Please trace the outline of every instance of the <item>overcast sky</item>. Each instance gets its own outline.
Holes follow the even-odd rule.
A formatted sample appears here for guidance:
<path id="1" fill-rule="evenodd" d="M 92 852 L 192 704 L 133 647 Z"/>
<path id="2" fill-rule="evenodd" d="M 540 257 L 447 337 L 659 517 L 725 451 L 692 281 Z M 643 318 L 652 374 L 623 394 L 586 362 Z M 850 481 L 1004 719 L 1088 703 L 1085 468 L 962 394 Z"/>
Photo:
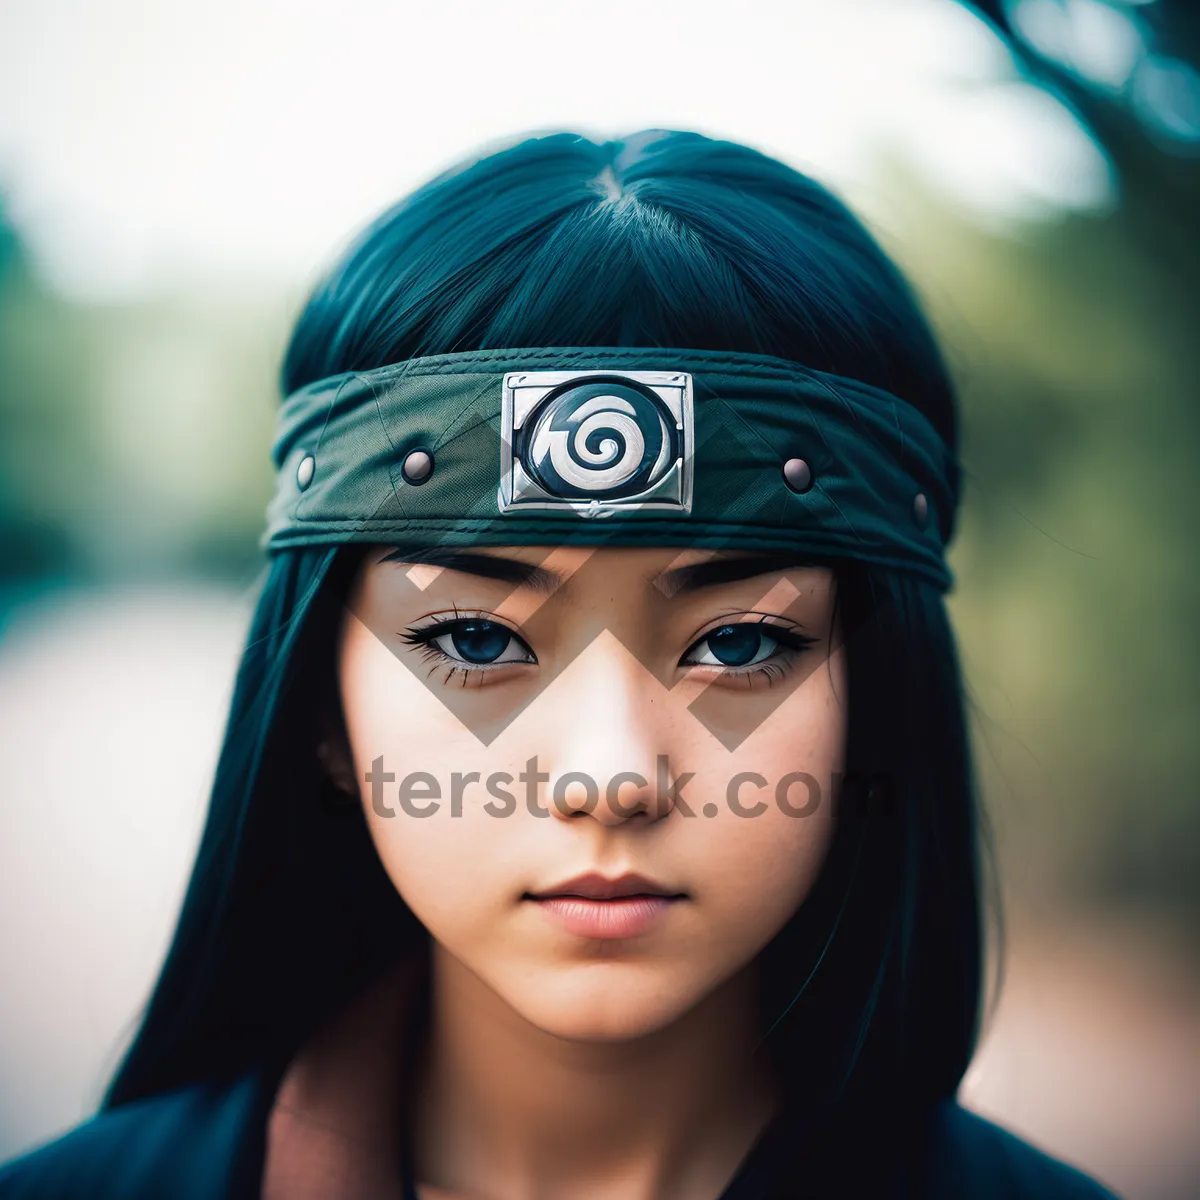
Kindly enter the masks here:
<path id="1" fill-rule="evenodd" d="M 742 3 L 648 3 L 643 0 L 403 3 L 392 0 L 216 0 L 186 4 L 173 0 L 0 0 L 0 181 L 12 219 L 32 244 L 39 269 L 58 288 L 83 297 L 134 295 L 195 273 L 256 273 L 293 281 L 310 275 L 366 220 L 437 169 L 490 141 L 525 131 L 566 128 L 608 136 L 647 127 L 689 128 L 748 142 L 813 172 L 854 199 L 879 206 L 871 185 L 884 154 L 902 154 L 933 182 L 990 222 L 1111 203 L 1113 182 L 1105 158 L 1064 107 L 1018 78 L 1007 50 L 982 24 L 950 0 L 746 0 Z"/>

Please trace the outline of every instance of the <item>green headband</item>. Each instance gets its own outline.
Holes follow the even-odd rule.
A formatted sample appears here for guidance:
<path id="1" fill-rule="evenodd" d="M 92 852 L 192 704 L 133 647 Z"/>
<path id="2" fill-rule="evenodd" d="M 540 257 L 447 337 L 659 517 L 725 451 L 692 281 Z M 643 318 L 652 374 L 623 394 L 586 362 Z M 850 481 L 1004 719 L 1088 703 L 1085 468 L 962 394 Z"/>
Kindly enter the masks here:
<path id="1" fill-rule="evenodd" d="M 792 552 L 819 559 L 846 557 L 916 573 L 945 590 L 952 583 L 943 548 L 952 531 L 958 484 L 958 463 L 930 423 L 913 406 L 877 388 L 762 355 L 653 348 L 540 348 L 438 355 L 318 380 L 283 401 L 272 458 L 280 473 L 262 544 L 271 552 L 293 546 L 363 542 L 433 545 L 639 545 Z"/>

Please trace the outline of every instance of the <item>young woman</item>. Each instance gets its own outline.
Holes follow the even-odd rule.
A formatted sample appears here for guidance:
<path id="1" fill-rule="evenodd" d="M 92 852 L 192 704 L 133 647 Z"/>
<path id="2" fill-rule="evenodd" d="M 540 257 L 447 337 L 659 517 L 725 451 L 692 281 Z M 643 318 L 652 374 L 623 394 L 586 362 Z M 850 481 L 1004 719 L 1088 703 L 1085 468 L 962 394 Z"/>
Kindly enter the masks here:
<path id="1" fill-rule="evenodd" d="M 138 1033 L 95 1119 L 0 1173 L 0 1195 L 680 1200 L 822 1197 L 1099 1197 L 1101 1186 L 955 1104 L 979 1022 L 982 926 L 975 806 L 957 656 L 942 599 L 958 498 L 956 399 L 933 339 L 902 277 L 854 217 L 818 184 L 751 149 L 690 134 L 653 132 L 605 145 L 567 134 L 534 138 L 445 173 L 375 221 L 317 289 L 298 320 L 285 358 L 266 580 L 243 655 L 201 847 L 171 949 Z"/>

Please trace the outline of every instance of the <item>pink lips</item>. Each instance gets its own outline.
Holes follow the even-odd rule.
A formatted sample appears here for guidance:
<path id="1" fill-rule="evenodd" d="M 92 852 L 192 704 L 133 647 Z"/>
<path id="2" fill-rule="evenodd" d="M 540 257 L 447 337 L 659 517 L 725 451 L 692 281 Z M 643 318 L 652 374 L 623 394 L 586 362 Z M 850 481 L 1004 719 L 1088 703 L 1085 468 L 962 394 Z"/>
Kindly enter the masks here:
<path id="1" fill-rule="evenodd" d="M 685 899 L 685 895 L 638 875 L 630 874 L 611 880 L 595 873 L 588 873 L 526 897 L 573 934 L 589 938 L 608 939 L 629 938 L 645 932 L 660 920 L 672 906 Z"/>

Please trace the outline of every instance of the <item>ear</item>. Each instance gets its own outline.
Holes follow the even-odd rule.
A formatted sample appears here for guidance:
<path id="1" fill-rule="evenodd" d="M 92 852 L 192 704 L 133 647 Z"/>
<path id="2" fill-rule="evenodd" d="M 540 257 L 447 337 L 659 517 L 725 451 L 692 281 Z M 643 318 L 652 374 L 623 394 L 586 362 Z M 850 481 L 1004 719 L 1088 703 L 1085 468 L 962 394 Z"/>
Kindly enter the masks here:
<path id="1" fill-rule="evenodd" d="M 326 775 L 338 790 L 358 799 L 359 793 L 348 736 L 339 706 L 336 712 L 327 707 L 323 710 L 319 720 L 318 740 L 316 750 L 318 760 Z"/>

